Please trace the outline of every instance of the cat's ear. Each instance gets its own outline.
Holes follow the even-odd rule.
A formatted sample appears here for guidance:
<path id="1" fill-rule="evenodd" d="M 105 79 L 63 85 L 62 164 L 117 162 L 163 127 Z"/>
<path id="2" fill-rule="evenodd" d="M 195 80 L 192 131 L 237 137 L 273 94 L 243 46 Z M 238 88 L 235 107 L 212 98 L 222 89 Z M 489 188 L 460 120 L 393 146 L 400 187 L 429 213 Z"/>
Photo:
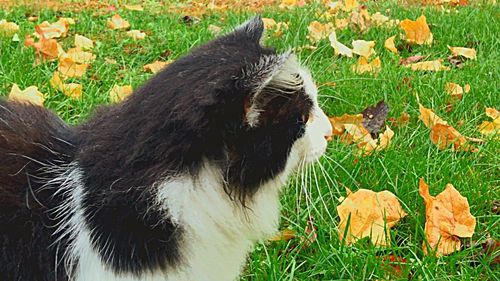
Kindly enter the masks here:
<path id="1" fill-rule="evenodd" d="M 282 54 L 263 55 L 257 63 L 247 65 L 243 70 L 240 78 L 243 86 L 249 93 L 245 98 L 244 104 L 245 122 L 251 127 L 255 127 L 259 125 L 260 117 L 265 107 L 274 97 L 292 94 L 303 87 L 303 80 L 299 73 L 300 68 L 295 56 L 289 51 Z"/>
<path id="2" fill-rule="evenodd" d="M 259 15 L 247 21 L 239 26 L 233 31 L 233 35 L 237 38 L 243 38 L 253 42 L 259 43 L 261 41 L 264 31 L 264 23 L 261 16 Z"/>

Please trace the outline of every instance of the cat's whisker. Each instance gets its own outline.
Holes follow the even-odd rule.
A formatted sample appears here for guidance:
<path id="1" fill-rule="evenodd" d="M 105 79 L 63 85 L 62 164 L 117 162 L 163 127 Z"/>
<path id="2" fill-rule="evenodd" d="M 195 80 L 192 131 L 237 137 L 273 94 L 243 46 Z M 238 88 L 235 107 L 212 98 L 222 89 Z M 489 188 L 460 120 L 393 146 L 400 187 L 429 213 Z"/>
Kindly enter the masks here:
<path id="1" fill-rule="evenodd" d="M 313 174 L 315 181 L 315 185 L 318 193 L 318 197 L 324 208 L 331 221 L 332 220 L 333 222 L 333 217 L 330 212 L 325 200 L 324 200 L 323 196 L 323 192 L 319 184 L 319 178 L 316 172 L 316 170 L 317 169 L 313 168 Z M 321 215 L 322 219 L 324 220 L 323 216 Z M 319 213 L 321 214 L 323 213 Z M 319 161 L 318 162 L 319 164 Z"/>
<path id="2" fill-rule="evenodd" d="M 327 162 L 335 164 L 338 167 L 343 171 L 344 171 L 349 178 L 354 182 L 356 181 L 350 172 L 337 161 L 331 157 L 325 154 L 324 157 L 324 159 L 328 160 Z"/>

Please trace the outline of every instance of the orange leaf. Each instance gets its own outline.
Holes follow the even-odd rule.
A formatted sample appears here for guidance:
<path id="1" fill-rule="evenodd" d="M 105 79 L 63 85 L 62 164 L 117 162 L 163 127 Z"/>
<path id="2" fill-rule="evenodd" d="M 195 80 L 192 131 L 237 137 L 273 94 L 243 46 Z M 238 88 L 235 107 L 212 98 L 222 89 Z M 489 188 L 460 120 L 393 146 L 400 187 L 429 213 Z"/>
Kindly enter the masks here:
<path id="1" fill-rule="evenodd" d="M 327 37 L 331 33 L 333 29 L 333 25 L 331 23 L 327 24 L 323 24 L 317 21 L 314 21 L 309 24 L 308 29 L 308 33 L 307 37 L 312 43 L 316 43 Z"/>
<path id="2" fill-rule="evenodd" d="M 74 61 L 71 57 L 64 57 L 59 60 L 58 70 L 61 75 L 65 77 L 78 77 L 76 78 L 82 77 L 84 73 L 85 73 L 88 66 L 88 64 L 79 64 Z"/>
<path id="3" fill-rule="evenodd" d="M 392 193 L 386 190 L 377 193 L 371 190 L 361 189 L 353 193 L 348 190 L 348 195 L 337 208 L 340 219 L 339 228 L 339 233 L 340 239 L 345 241 L 347 244 L 351 244 L 359 239 L 366 237 L 370 237 L 373 244 L 383 246 L 387 245 L 390 238 L 390 234 L 389 229 L 398 223 L 400 219 L 406 215 L 399 202 L 397 197 Z M 343 234 L 347 234 L 346 238 Z"/>
<path id="4" fill-rule="evenodd" d="M 395 43 L 394 41 L 396 36 L 392 36 L 387 39 L 386 39 L 384 43 L 384 47 L 391 51 L 392 52 L 397 54 L 398 52 L 397 48 L 395 47 Z"/>
<path id="5" fill-rule="evenodd" d="M 426 208 L 426 219 L 425 230 L 427 242 L 431 249 L 436 251 L 436 256 L 447 255 L 459 249 L 461 245 L 460 238 L 471 237 L 474 233 L 476 222 L 475 217 L 471 215 L 467 198 L 463 197 L 451 184 L 447 184 L 445 190 L 435 197 L 430 195 L 428 185 L 420 178 L 419 187 L 419 192 L 425 202 Z M 428 254 L 425 241 L 423 247 L 424 253 Z"/>
<path id="6" fill-rule="evenodd" d="M 123 86 L 114 85 L 110 92 L 109 96 L 112 103 L 113 102 L 120 102 L 124 100 L 129 96 L 132 94 L 133 90 L 131 85 L 127 85 Z"/>
<path id="7" fill-rule="evenodd" d="M 59 55 L 61 53 L 62 49 L 55 39 L 44 39 L 42 36 L 38 42 L 34 42 L 33 38 L 28 37 L 25 42 L 25 46 L 30 46 L 34 48 L 37 53 L 37 56 L 41 58 L 42 59 L 56 59 Z"/>
<path id="8" fill-rule="evenodd" d="M 26 102 L 37 105 L 42 106 L 45 100 L 44 95 L 40 92 L 39 92 L 37 87 L 35 86 L 31 86 L 23 90 L 20 89 L 17 84 L 13 84 L 9 95 L 9 99 L 21 102 Z"/>
<path id="9" fill-rule="evenodd" d="M 60 20 L 52 24 L 47 21 L 45 21 L 40 24 L 35 26 L 36 33 L 41 37 L 47 39 L 57 38 L 66 36 L 69 29 L 69 25 L 68 21 Z"/>
<path id="10" fill-rule="evenodd" d="M 284 241 L 288 241 L 296 237 L 296 232 L 295 230 L 287 229 L 283 229 L 285 230 L 281 230 L 279 233 L 272 237 L 268 239 L 268 241 L 275 242 Z"/>
<path id="11" fill-rule="evenodd" d="M 419 70 L 426 71 L 434 71 L 449 70 L 449 67 L 444 66 L 442 65 L 442 61 L 443 60 L 439 59 L 438 60 L 413 63 L 407 65 L 404 67 L 410 68 L 410 69 L 415 71 Z"/>
<path id="12" fill-rule="evenodd" d="M 470 91 L 470 87 L 469 84 L 466 84 L 463 89 L 459 84 L 456 84 L 451 82 L 447 82 L 445 85 L 445 91 L 454 99 L 458 100 L 462 100 L 463 95 L 464 93 L 468 93 Z"/>
<path id="13" fill-rule="evenodd" d="M 61 58 L 68 57 L 72 60 L 77 63 L 82 64 L 90 63 L 94 61 L 96 56 L 89 52 L 81 51 L 83 50 L 78 47 L 76 48 L 72 48 L 67 51 L 66 54 L 61 56 Z"/>
<path id="14" fill-rule="evenodd" d="M 128 21 L 122 18 L 119 14 L 115 14 L 111 19 L 108 19 L 107 24 L 108 27 L 112 29 L 126 29 L 130 27 L 130 25 Z"/>
<path id="15" fill-rule="evenodd" d="M 368 61 L 365 57 L 360 57 L 358 60 L 357 64 L 353 65 L 352 66 L 352 70 L 356 73 L 361 74 L 366 72 L 373 73 L 378 73 L 381 69 L 381 61 L 379 57 L 375 58 L 373 61 L 369 62 Z"/>
<path id="16" fill-rule="evenodd" d="M 415 21 L 407 19 L 401 21 L 400 25 L 405 32 L 406 36 L 406 40 L 411 43 L 414 43 L 420 45 L 426 44 L 429 45 L 433 42 L 433 36 L 428 25 L 427 26 L 426 18 L 423 14 Z"/>
<path id="17" fill-rule="evenodd" d="M 339 117 L 330 117 L 329 119 L 332 125 L 333 131 L 332 130 L 333 135 L 335 135 L 339 136 L 345 133 L 345 124 L 358 124 L 358 125 L 362 124 L 363 119 L 363 115 L 362 114 L 358 114 L 354 115 L 345 114 Z"/>
<path id="18" fill-rule="evenodd" d="M 497 110 L 493 108 L 486 108 L 486 115 L 492 119 L 494 120 L 492 121 L 483 121 L 479 126 L 479 132 L 484 135 L 488 136 L 492 136 L 498 134 L 500 131 L 500 112 Z"/>
<path id="19" fill-rule="evenodd" d="M 67 96 L 74 99 L 80 99 L 82 94 L 82 85 L 74 83 L 64 84 L 60 74 L 58 71 L 54 72 L 53 76 L 50 80 L 50 83 L 52 87 L 62 92 Z"/>
<path id="20" fill-rule="evenodd" d="M 144 65 L 143 68 L 146 71 L 148 71 L 154 74 L 160 71 L 172 62 L 173 61 L 155 61 L 155 62 L 148 64 Z"/>

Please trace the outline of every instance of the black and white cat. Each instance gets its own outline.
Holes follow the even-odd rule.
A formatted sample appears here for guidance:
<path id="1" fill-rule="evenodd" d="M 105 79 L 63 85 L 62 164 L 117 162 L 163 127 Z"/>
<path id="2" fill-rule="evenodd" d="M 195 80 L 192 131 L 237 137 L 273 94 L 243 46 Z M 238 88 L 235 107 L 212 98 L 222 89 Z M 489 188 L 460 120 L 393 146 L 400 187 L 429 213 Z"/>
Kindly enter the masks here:
<path id="1" fill-rule="evenodd" d="M 332 127 L 317 102 L 317 90 L 308 71 L 301 66 L 291 52 L 281 54 L 260 45 L 264 22 L 257 16 L 228 34 L 195 49 L 152 78 L 121 104 L 101 108 L 87 121 L 76 127 L 69 127 L 51 112 L 33 105 L 0 100 L 0 281 L 16 280 L 135 281 L 230 281 L 238 279 L 249 253 L 256 242 L 267 238 L 277 231 L 280 215 L 279 197 L 280 189 L 299 164 L 316 161 L 325 151 Z"/>

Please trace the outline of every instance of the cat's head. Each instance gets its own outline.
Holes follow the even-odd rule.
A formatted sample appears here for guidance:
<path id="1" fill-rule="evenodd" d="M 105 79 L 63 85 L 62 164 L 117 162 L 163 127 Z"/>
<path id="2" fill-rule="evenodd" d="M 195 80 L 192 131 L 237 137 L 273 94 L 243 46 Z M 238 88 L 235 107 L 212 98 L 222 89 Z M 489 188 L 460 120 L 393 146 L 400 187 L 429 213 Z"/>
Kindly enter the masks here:
<path id="1" fill-rule="evenodd" d="M 130 116 L 143 131 L 155 132 L 157 140 L 147 137 L 146 141 L 155 147 L 151 149 L 139 147 L 138 153 L 145 159 L 162 158 L 171 170 L 187 169 L 196 170 L 197 164 L 206 159 L 220 166 L 229 193 L 244 197 L 253 194 L 265 183 L 278 177 L 285 178 L 302 163 L 316 161 L 325 152 L 332 129 L 329 120 L 319 106 L 317 98 L 317 89 L 308 70 L 299 64 L 294 54 L 290 52 L 279 53 L 261 45 L 265 25 L 260 17 L 255 17 L 233 31 L 195 49 L 189 54 L 177 60 L 143 87 L 127 102 L 131 104 L 142 103 L 142 108 L 148 108 L 151 116 L 148 120 L 141 116 Z M 144 151 L 152 150 L 155 154 L 144 158 Z M 143 133 L 129 132 L 136 139 Z"/>

